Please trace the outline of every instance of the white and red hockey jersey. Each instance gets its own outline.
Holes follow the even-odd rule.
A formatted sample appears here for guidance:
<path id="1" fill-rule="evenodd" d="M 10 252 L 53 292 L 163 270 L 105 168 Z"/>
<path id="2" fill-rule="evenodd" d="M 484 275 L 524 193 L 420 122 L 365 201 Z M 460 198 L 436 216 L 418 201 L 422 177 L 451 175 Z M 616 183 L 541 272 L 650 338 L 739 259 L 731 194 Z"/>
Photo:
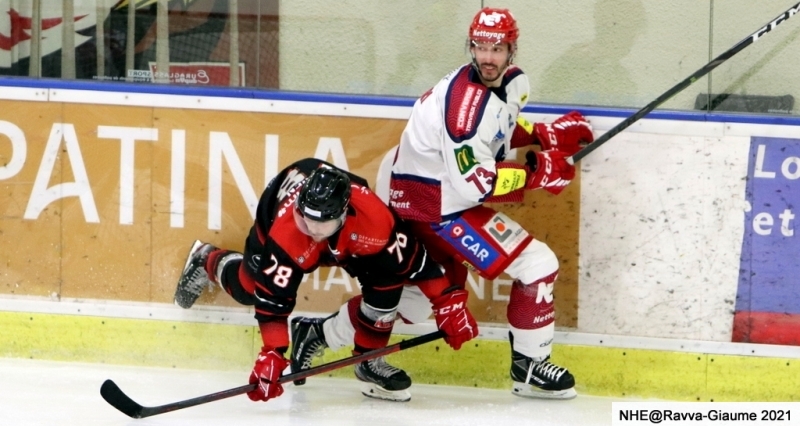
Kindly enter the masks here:
<path id="1" fill-rule="evenodd" d="M 484 202 L 493 192 L 497 172 L 496 163 L 504 160 L 510 149 L 510 141 L 519 112 L 526 105 L 530 88 L 528 78 L 519 68 L 512 66 L 507 69 L 499 87 L 489 88 L 482 84 L 471 64 L 466 64 L 446 76 L 415 103 L 409 120 L 404 130 L 392 168 L 390 198 L 391 207 L 404 219 L 428 222 L 439 222 L 454 218 L 461 212 Z"/>

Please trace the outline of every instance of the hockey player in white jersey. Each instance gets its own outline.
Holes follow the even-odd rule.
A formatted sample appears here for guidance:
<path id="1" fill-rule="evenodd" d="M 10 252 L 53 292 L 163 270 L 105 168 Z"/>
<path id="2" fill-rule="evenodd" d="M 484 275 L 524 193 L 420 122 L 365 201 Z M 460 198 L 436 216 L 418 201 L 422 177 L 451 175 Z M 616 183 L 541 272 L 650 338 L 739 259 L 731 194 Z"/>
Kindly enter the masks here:
<path id="1" fill-rule="evenodd" d="M 518 224 L 505 215 L 482 205 L 486 202 L 522 201 L 523 190 L 543 189 L 557 195 L 574 178 L 575 170 L 565 159 L 580 149 L 579 144 L 594 141 L 590 123 L 575 110 L 549 124 L 527 122 L 519 113 L 528 101 L 529 85 L 527 77 L 513 62 L 519 33 L 515 19 L 507 9 L 484 8 L 476 14 L 469 30 L 468 47 L 473 60 L 449 74 L 416 101 L 404 132 L 392 167 L 390 204 L 401 217 L 411 222 L 415 233 L 436 260 L 445 267 L 450 281 L 465 285 L 468 265 L 486 279 L 495 279 L 502 271 L 514 278 L 507 311 L 511 344 L 513 393 L 520 396 L 565 399 L 576 396 L 573 377 L 567 369 L 550 362 L 555 317 L 552 291 L 559 269 L 557 257 L 547 245 L 531 236 Z M 542 149 L 526 153 L 526 165 L 504 161 L 509 149 L 538 145 Z"/>

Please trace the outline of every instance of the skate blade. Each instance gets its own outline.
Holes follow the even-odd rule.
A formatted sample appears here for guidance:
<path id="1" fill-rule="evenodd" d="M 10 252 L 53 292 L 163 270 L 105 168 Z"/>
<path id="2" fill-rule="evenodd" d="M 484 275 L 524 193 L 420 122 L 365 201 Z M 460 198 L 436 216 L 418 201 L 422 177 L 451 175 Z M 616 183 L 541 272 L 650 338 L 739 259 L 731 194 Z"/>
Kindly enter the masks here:
<path id="1" fill-rule="evenodd" d="M 371 398 L 397 402 L 408 402 L 411 398 L 410 391 L 407 389 L 395 391 L 389 391 L 376 384 L 372 383 L 362 382 L 361 387 L 361 391 L 364 396 Z"/>
<path id="2" fill-rule="evenodd" d="M 518 382 L 514 382 L 512 389 L 512 393 L 517 396 L 528 398 L 549 399 L 572 399 L 576 397 L 577 393 L 574 388 L 564 389 L 566 390 L 551 391 L 539 389 L 534 386 Z"/>

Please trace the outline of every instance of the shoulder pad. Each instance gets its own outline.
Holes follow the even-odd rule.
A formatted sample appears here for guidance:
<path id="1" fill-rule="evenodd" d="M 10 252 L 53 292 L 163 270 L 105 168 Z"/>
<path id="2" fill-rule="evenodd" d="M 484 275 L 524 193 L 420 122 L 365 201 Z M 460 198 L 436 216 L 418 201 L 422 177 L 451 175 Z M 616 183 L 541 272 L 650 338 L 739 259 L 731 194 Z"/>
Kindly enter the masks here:
<path id="1" fill-rule="evenodd" d="M 519 67 L 512 65 L 507 68 L 503 78 L 504 80 L 504 84 L 506 84 L 512 80 L 516 77 L 520 75 L 523 75 L 524 73 Z"/>
<path id="2" fill-rule="evenodd" d="M 445 122 L 445 128 L 451 140 L 457 143 L 470 139 L 475 136 L 479 124 L 491 94 L 488 88 L 480 84 L 471 82 L 469 78 L 470 67 L 463 67 L 449 84 L 445 98 L 444 114 Z"/>

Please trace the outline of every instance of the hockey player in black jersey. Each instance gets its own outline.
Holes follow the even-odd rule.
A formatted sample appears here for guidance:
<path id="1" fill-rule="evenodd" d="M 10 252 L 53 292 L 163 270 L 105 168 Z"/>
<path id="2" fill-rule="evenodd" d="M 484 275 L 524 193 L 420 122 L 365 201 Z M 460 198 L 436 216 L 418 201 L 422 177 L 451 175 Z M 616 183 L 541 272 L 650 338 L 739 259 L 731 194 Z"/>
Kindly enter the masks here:
<path id="1" fill-rule="evenodd" d="M 438 326 L 446 335 L 445 339 L 455 350 L 478 334 L 478 327 L 467 307 L 468 292 L 447 282 L 441 266 L 431 260 L 424 247 L 413 236 L 402 221 L 369 189 L 365 180 L 320 160 L 309 158 L 297 162 L 284 169 L 270 183 L 260 198 L 255 221 L 246 239 L 243 253 L 219 248 L 197 241 L 193 244 L 176 289 L 175 303 L 184 308 L 190 308 L 208 285 L 219 285 L 239 303 L 254 306 L 263 344 L 250 377 L 250 382 L 260 385 L 247 395 L 254 401 L 265 401 L 284 393 L 278 378 L 290 363 L 293 371 L 309 368 L 312 357 L 327 347 L 335 349 L 351 345 L 355 354 L 387 346 L 398 311 L 407 320 L 424 320 L 433 312 Z M 293 346 L 291 361 L 285 357 L 289 344 L 288 318 L 295 307 L 297 291 L 304 275 L 320 267 L 334 265 L 342 267 L 360 282 L 362 293 L 346 302 L 336 314 L 325 319 L 295 318 L 292 324 Z M 357 364 L 354 374 L 363 382 L 362 391 L 366 396 L 397 401 L 409 401 L 411 380 L 403 370 L 389 365 L 382 357 Z"/>

